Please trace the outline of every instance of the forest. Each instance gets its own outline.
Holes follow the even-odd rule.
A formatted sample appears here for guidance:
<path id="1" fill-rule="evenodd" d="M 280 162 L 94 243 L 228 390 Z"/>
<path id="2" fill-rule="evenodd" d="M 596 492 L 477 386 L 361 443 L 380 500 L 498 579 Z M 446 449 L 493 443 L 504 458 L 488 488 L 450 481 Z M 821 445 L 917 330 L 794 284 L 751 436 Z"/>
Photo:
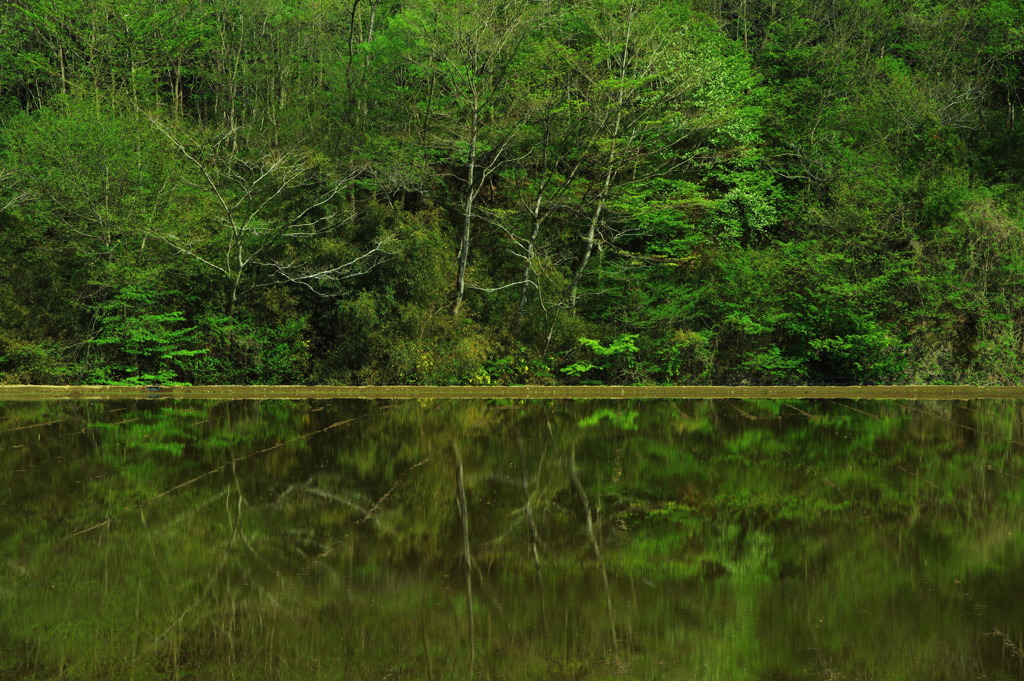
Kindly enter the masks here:
<path id="1" fill-rule="evenodd" d="M 159 0 L 8 0 L 0 6 L 0 383 L 195 384 L 1021 384 L 1024 380 L 1024 125 L 1024 2 L 1018 0 Z"/>

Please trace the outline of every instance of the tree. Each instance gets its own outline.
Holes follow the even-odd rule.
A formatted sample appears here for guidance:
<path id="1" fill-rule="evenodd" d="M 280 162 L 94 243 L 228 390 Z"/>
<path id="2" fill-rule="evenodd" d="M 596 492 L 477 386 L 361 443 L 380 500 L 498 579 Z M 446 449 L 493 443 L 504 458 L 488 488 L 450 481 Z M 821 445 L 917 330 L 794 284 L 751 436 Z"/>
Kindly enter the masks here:
<path id="1" fill-rule="evenodd" d="M 3 278 L 14 294 L 10 317 L 6 321 L 22 339 L 50 338 L 64 348 L 49 358 L 54 372 L 63 360 L 88 356 L 90 346 L 82 344 L 100 329 L 107 305 L 122 288 L 146 281 L 148 272 L 167 265 L 174 255 L 150 236 L 152 232 L 167 229 L 175 217 L 174 209 L 183 196 L 182 172 L 167 141 L 138 116 L 116 101 L 103 102 L 98 111 L 94 100 L 71 97 L 60 99 L 51 107 L 16 117 L 2 132 L 2 163 L 12 185 L 5 214 L 0 212 L 4 233 Z M 36 312 L 19 324 L 15 311 L 25 307 Z"/>
<path id="2" fill-rule="evenodd" d="M 472 230 L 480 195 L 509 159 L 508 154 L 523 131 L 521 112 L 524 94 L 516 91 L 514 73 L 522 43 L 541 20 L 545 6 L 526 2 L 512 3 L 490 0 L 466 6 L 454 0 L 420 0 L 411 3 L 390 24 L 391 39 L 398 42 L 415 95 L 410 100 L 412 116 L 418 126 L 419 144 L 432 151 L 437 169 L 457 185 L 458 209 L 461 218 L 453 310 L 458 314 L 465 294 Z"/>
<path id="3" fill-rule="evenodd" d="M 743 103 L 740 94 L 752 85 L 751 77 L 731 69 L 715 35 L 698 17 L 691 17 L 681 4 L 634 0 L 596 1 L 579 7 L 572 26 L 583 26 L 564 41 L 563 58 L 568 60 L 576 76 L 573 98 L 587 117 L 587 180 L 591 206 L 582 239 L 582 247 L 573 270 L 567 292 L 568 308 L 575 309 L 580 281 L 597 247 L 600 228 L 607 223 L 609 207 L 617 191 L 651 178 L 677 177 L 696 168 L 698 155 L 707 151 L 710 136 L 728 137 Z"/>
<path id="4" fill-rule="evenodd" d="M 234 137 L 227 135 L 206 144 L 177 134 L 151 115 L 148 120 L 173 142 L 178 151 L 195 169 L 193 189 L 209 191 L 214 208 L 206 210 L 215 215 L 213 231 L 198 227 L 190 231 L 169 229 L 153 234 L 180 253 L 219 273 L 226 283 L 225 312 L 232 315 L 244 290 L 273 283 L 295 283 L 321 295 L 329 293 L 342 281 L 365 274 L 390 255 L 391 235 L 378 234 L 368 248 L 354 255 L 340 230 L 353 219 L 336 200 L 353 179 L 354 173 L 335 175 L 327 165 L 326 158 L 299 150 L 257 150 L 250 146 L 243 152 L 233 152 Z M 262 271 L 264 276 L 254 276 L 254 271 Z"/>

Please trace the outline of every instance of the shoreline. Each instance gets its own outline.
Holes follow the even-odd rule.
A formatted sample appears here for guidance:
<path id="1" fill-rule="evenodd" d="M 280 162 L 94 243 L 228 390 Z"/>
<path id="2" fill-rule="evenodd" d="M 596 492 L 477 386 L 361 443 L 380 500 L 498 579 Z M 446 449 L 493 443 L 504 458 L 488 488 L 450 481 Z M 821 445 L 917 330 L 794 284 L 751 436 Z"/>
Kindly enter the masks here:
<path id="1" fill-rule="evenodd" d="M 342 399 L 916 399 L 939 400 L 996 399 L 1024 399 L 1024 387 L 1004 386 L 943 386 L 929 385 L 907 386 L 531 386 L 314 386 L 280 385 L 258 386 L 187 386 L 165 387 L 84 385 L 80 386 L 1 385 L 0 401 L 64 399 Z"/>

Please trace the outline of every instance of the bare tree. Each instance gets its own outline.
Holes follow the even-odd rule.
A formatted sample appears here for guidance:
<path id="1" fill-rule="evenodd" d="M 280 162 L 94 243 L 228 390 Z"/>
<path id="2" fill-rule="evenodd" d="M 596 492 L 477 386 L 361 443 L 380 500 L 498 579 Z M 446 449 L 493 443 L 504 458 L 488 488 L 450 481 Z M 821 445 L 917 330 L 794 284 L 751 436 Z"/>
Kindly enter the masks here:
<path id="1" fill-rule="evenodd" d="M 152 117 L 148 119 L 171 140 L 175 147 L 198 171 L 197 189 L 209 192 L 218 208 L 218 232 L 210 238 L 166 231 L 154 234 L 174 249 L 222 275 L 227 281 L 226 312 L 233 314 L 242 289 L 275 283 L 297 283 L 320 295 L 329 295 L 338 282 L 365 274 L 393 254 L 394 237 L 384 234 L 360 252 L 337 248 L 317 249 L 318 242 L 333 238 L 338 243 L 338 229 L 353 222 L 355 215 L 338 207 L 334 201 L 355 180 L 355 171 L 332 179 L 323 169 L 319 158 L 301 151 L 268 151 L 258 155 L 245 155 L 232 151 L 234 135 L 227 135 L 212 150 L 174 133 Z M 344 252 L 344 262 L 336 262 L 323 252 Z"/>
<path id="2" fill-rule="evenodd" d="M 409 60 L 424 85 L 423 100 L 415 103 L 416 110 L 424 113 L 420 144 L 445 154 L 452 179 L 460 186 L 458 202 L 461 221 L 455 290 L 454 312 L 458 314 L 464 298 L 473 224 L 477 216 L 478 200 L 492 178 L 512 160 L 511 152 L 523 124 L 514 114 L 518 92 L 512 73 L 522 44 L 546 9 L 534 3 L 485 0 L 468 6 L 448 0 L 421 0 L 412 4 L 405 14 Z"/>
<path id="3" fill-rule="evenodd" d="M 14 173 L 6 169 L 0 168 L 0 212 L 5 211 L 25 201 L 29 196 L 29 191 L 17 188 L 15 181 Z"/>

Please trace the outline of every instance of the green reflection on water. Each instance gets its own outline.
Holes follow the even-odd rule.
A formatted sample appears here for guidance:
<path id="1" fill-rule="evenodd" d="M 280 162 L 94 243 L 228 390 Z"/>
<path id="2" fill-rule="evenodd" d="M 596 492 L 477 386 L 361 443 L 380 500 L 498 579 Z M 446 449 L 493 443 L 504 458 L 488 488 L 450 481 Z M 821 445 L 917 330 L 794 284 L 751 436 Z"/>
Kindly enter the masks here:
<path id="1" fill-rule="evenodd" d="M 1024 679 L 1022 567 L 1024 403 L 786 400 L 650 401 L 199 401 L 41 402 L 0 404 L 0 679 L 778 679 Z"/>

